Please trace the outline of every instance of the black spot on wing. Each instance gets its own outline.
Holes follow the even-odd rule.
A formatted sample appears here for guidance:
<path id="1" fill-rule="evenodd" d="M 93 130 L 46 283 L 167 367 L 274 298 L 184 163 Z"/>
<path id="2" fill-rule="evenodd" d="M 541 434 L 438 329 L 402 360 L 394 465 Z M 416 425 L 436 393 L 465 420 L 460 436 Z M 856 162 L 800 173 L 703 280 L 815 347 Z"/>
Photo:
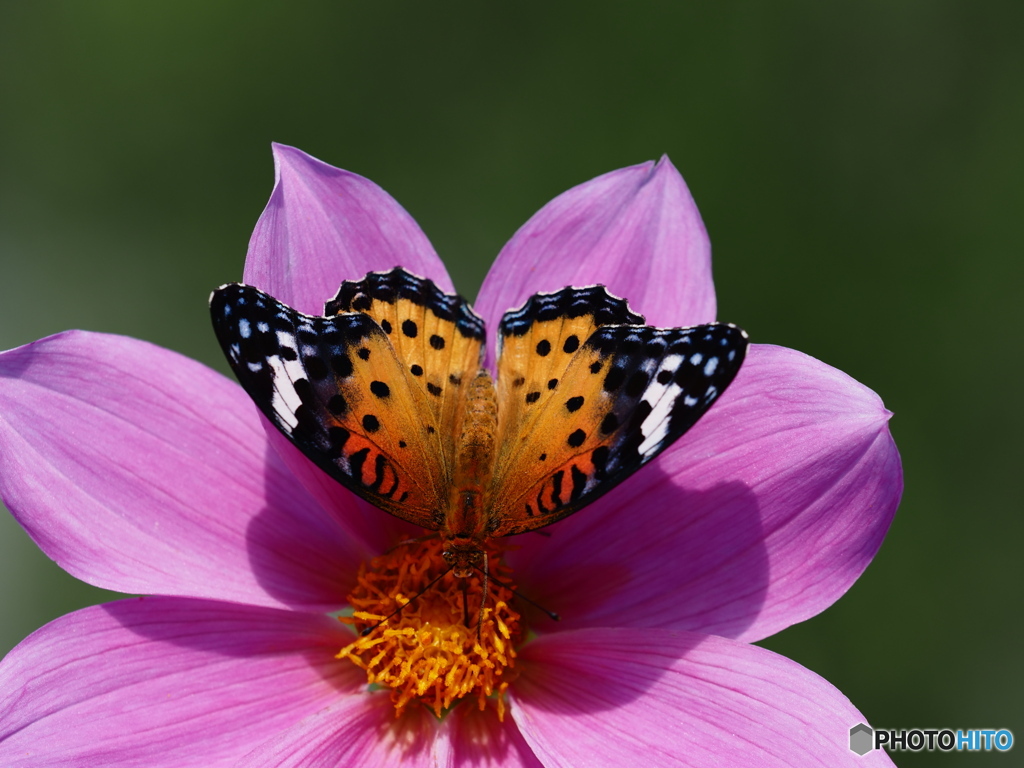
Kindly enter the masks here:
<path id="1" fill-rule="evenodd" d="M 618 417 L 614 411 L 610 411 L 603 417 L 600 427 L 600 432 L 605 435 L 610 434 L 616 430 L 619 424 Z"/>
<path id="2" fill-rule="evenodd" d="M 320 356 L 313 356 L 305 359 L 304 362 L 307 374 L 312 381 L 319 381 L 327 377 L 329 372 L 327 363 Z M 282 354 L 283 359 L 289 361 L 297 360 L 297 356 L 293 350 L 290 350 L 290 354 Z"/>
<path id="3" fill-rule="evenodd" d="M 568 445 L 574 448 L 580 447 L 585 441 L 587 436 L 585 431 L 581 429 L 577 429 L 569 435 L 567 441 Z"/>
<path id="4" fill-rule="evenodd" d="M 354 371 L 354 367 L 350 357 L 345 352 L 332 354 L 329 360 L 330 367 L 334 374 L 342 379 L 350 377 Z"/>

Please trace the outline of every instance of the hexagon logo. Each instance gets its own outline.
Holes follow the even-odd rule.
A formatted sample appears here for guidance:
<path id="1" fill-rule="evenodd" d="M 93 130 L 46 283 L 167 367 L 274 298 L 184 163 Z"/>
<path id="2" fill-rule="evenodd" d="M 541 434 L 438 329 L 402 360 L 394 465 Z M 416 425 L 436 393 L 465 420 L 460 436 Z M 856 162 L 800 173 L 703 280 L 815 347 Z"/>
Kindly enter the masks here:
<path id="1" fill-rule="evenodd" d="M 860 723 L 850 729 L 849 736 L 849 742 L 850 750 L 859 755 L 862 756 L 873 750 L 873 733 L 871 728 L 864 723 Z"/>

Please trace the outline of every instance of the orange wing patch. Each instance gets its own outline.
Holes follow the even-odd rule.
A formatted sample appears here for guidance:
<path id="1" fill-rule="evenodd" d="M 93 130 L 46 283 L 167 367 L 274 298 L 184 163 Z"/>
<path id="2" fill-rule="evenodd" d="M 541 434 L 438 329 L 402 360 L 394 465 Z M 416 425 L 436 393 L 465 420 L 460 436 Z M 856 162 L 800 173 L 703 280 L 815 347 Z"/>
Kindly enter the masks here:
<path id="1" fill-rule="evenodd" d="M 493 517 L 501 523 L 496 525 L 494 535 L 506 535 L 539 528 L 571 513 L 589 484 L 603 476 L 609 453 L 609 445 L 617 430 L 614 398 L 602 388 L 607 360 L 593 349 L 583 349 L 574 354 L 568 366 L 561 373 L 559 382 L 527 421 L 533 424 L 531 428 L 506 438 L 495 474 L 496 491 L 493 495 Z"/>
<path id="2" fill-rule="evenodd" d="M 413 387 L 426 395 L 420 402 L 433 414 L 437 424 L 444 426 L 439 436 L 442 444 L 443 461 L 450 466 L 465 407 L 465 398 L 472 379 L 480 368 L 484 330 L 483 322 L 460 296 L 443 293 L 432 281 L 414 276 L 398 268 L 388 272 L 370 273 L 360 281 L 344 281 L 335 299 L 326 304 L 325 312 L 328 316 L 345 312 L 361 312 L 372 318 L 387 336 Z"/>
<path id="3" fill-rule="evenodd" d="M 539 423 L 549 401 L 562 395 L 561 381 L 576 353 L 598 327 L 609 324 L 642 323 L 643 317 L 629 311 L 625 301 L 611 296 L 600 286 L 584 288 L 567 288 L 551 294 L 536 294 L 520 309 L 506 313 L 499 327 L 500 353 L 498 366 L 497 393 L 499 405 L 499 470 L 509 454 L 517 449 L 516 443 L 527 439 Z"/>

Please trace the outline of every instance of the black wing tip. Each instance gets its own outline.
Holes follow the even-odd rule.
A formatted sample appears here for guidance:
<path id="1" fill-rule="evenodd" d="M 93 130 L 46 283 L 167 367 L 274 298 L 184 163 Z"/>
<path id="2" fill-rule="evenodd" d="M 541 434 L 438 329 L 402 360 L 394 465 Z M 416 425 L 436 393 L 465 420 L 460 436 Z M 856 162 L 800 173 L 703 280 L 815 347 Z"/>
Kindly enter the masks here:
<path id="1" fill-rule="evenodd" d="M 212 306 L 216 300 L 222 300 L 226 294 L 230 292 L 232 289 L 243 285 L 242 283 L 230 282 L 221 285 L 212 290 L 209 297 L 209 302 Z"/>
<path id="2" fill-rule="evenodd" d="M 744 341 L 749 343 L 749 335 L 746 330 L 733 323 L 714 322 L 706 325 L 722 327 L 738 332 L 740 336 Z"/>
<path id="3" fill-rule="evenodd" d="M 212 312 L 218 307 L 227 307 L 236 303 L 242 303 L 238 299 L 259 298 L 277 304 L 281 303 L 269 295 L 250 285 L 239 282 L 230 282 L 221 285 L 210 292 L 209 303 Z M 214 316 L 216 321 L 216 312 Z"/>

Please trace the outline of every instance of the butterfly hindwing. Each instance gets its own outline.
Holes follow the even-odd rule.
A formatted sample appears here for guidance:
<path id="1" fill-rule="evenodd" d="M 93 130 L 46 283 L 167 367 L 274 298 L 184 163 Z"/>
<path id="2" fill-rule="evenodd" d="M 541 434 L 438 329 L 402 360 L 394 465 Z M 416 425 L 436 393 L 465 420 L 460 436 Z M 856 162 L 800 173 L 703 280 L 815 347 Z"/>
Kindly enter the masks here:
<path id="1" fill-rule="evenodd" d="M 443 425 L 440 436 L 446 457 L 454 456 L 454 444 L 465 407 L 465 398 L 470 382 L 479 369 L 484 338 L 484 322 L 461 296 L 444 292 L 431 281 L 397 267 L 389 271 L 369 273 L 361 280 L 343 282 L 336 297 L 325 305 L 325 316 L 353 312 L 364 313 L 373 319 L 388 337 L 398 359 L 409 374 L 411 384 L 425 395 L 424 401 L 439 425 Z"/>
<path id="2" fill-rule="evenodd" d="M 546 366 L 545 372 L 557 380 L 530 417 L 519 421 L 531 425 L 525 430 L 514 426 L 504 433 L 492 494 L 492 535 L 509 535 L 539 528 L 564 517 L 598 498 L 660 453 L 699 419 L 736 375 L 744 356 L 747 343 L 745 333 L 731 325 L 711 324 L 689 328 L 656 328 L 632 324 L 598 325 L 558 371 Z M 503 360 L 498 364 L 503 376 L 506 368 Z M 499 398 L 499 410 L 507 403 Z"/>
<path id="3" fill-rule="evenodd" d="M 387 334 L 371 316 L 356 311 L 328 317 L 305 316 L 250 286 L 231 283 L 215 291 L 210 302 L 215 332 L 240 383 L 267 417 L 309 458 L 342 484 L 375 505 L 410 522 L 429 528 L 439 527 L 437 513 L 447 495 L 452 471 L 441 445 L 439 424 L 419 388 L 411 383 L 407 369 L 399 361 Z"/>

